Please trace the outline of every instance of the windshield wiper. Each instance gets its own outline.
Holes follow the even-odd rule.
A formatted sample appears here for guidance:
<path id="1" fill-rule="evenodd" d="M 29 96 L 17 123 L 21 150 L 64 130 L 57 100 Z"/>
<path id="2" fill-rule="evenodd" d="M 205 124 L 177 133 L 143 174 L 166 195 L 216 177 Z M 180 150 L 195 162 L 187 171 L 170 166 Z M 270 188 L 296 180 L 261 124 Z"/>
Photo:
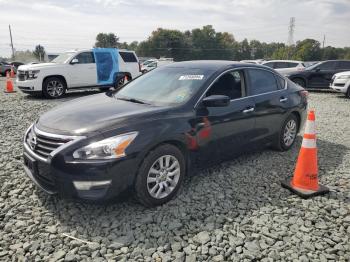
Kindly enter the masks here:
<path id="1" fill-rule="evenodd" d="M 150 104 L 143 101 L 133 98 L 123 97 L 117 97 L 117 99 L 131 102 L 135 103 L 144 104 L 148 104 L 148 105 Z"/>

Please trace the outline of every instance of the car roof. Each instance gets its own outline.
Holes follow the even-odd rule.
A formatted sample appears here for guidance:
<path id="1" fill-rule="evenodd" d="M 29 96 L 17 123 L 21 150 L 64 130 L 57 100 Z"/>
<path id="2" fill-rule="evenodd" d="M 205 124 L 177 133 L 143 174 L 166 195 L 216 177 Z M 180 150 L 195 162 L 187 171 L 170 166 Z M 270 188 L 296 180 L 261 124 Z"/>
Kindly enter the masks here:
<path id="1" fill-rule="evenodd" d="M 263 62 L 264 65 L 264 63 L 273 62 L 287 62 L 300 63 L 304 63 L 302 61 L 294 60 L 271 60 Z"/>
<path id="2" fill-rule="evenodd" d="M 219 60 L 195 60 L 193 61 L 175 62 L 165 66 L 168 67 L 177 67 L 190 68 L 194 68 L 212 70 L 218 70 L 223 68 L 227 68 L 252 67 L 262 68 L 266 69 L 266 67 L 260 65 L 248 63 L 244 63 L 235 61 Z"/>

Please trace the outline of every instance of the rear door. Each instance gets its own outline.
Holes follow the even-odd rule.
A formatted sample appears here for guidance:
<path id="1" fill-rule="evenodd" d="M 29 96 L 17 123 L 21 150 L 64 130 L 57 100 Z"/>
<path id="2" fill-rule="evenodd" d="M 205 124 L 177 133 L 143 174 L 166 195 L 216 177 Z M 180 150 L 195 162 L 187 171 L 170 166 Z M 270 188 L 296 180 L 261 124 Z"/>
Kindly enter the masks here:
<path id="1" fill-rule="evenodd" d="M 336 70 L 336 61 L 327 61 L 321 64 L 311 71 L 308 77 L 308 86 L 310 86 L 316 88 L 321 88 L 328 87 L 333 75 L 335 74 Z"/>
<path id="2" fill-rule="evenodd" d="M 288 109 L 289 102 L 285 79 L 267 70 L 255 68 L 246 69 L 249 81 L 248 84 L 248 94 L 253 97 L 255 104 L 254 114 L 255 120 L 255 144 L 257 147 L 262 144 L 268 143 L 272 141 L 273 137 L 279 130 L 285 118 L 285 115 Z"/>
<path id="3" fill-rule="evenodd" d="M 125 51 L 119 51 L 120 56 L 123 62 L 121 63 L 120 64 L 120 71 L 122 72 L 126 72 L 130 73 L 133 79 L 137 77 L 141 74 L 139 66 L 139 62 L 138 59 L 134 53 L 135 52 Z"/>
<path id="4" fill-rule="evenodd" d="M 83 52 L 78 54 L 72 59 L 77 59 L 78 61 L 79 62 L 73 64 L 69 64 L 69 73 L 70 79 L 68 79 L 68 83 L 69 87 L 75 87 L 94 86 L 97 84 L 97 80 L 96 67 L 95 60 L 92 52 Z"/>

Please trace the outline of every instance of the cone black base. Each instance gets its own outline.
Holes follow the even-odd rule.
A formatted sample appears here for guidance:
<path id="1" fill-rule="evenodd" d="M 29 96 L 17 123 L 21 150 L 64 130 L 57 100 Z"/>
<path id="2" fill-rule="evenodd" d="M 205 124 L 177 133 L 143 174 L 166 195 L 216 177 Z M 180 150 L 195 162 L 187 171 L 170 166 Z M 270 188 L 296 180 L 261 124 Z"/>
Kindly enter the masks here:
<path id="1" fill-rule="evenodd" d="M 325 186 L 321 185 L 319 185 L 319 189 L 316 191 L 304 192 L 293 187 L 292 186 L 290 181 L 282 181 L 281 183 L 282 187 L 288 189 L 292 192 L 304 199 L 306 199 L 317 196 L 324 195 L 328 193 L 329 193 L 329 189 Z"/>

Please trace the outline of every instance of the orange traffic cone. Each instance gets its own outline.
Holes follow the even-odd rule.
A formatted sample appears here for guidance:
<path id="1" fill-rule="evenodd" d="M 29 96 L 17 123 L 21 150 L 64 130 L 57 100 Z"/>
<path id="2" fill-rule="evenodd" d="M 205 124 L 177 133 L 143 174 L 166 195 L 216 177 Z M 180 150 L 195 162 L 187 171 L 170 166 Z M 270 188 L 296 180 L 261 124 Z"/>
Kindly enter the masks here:
<path id="1" fill-rule="evenodd" d="M 308 115 L 308 119 L 307 120 L 301 148 L 299 154 L 293 178 L 291 181 L 282 181 L 282 187 L 286 188 L 305 199 L 311 197 L 328 193 L 329 189 L 326 187 L 318 184 L 318 174 L 317 151 L 316 142 L 315 119 L 315 115 L 313 110 L 311 110 Z"/>
<path id="2" fill-rule="evenodd" d="M 15 67 L 11 66 L 10 76 L 11 78 L 15 78 L 15 75 L 14 68 Z"/>
<path id="3" fill-rule="evenodd" d="M 125 75 L 123 85 L 124 85 L 128 82 L 128 78 L 127 75 Z"/>
<path id="4" fill-rule="evenodd" d="M 15 93 L 13 85 L 12 80 L 10 77 L 9 71 L 8 73 L 7 71 L 6 78 L 6 88 L 5 93 Z"/>

